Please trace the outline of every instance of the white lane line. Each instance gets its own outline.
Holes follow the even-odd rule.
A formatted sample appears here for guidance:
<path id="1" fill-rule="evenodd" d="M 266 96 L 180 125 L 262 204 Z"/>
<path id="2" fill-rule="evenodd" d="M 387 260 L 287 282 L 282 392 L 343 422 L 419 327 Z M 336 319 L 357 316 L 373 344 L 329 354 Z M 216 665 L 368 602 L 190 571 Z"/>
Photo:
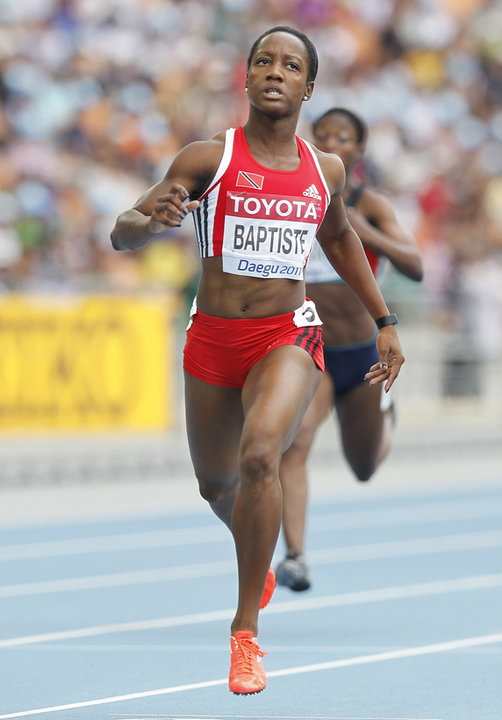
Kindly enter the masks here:
<path id="1" fill-rule="evenodd" d="M 442 720 L 439 718 L 425 718 L 407 717 L 357 716 L 324 716 L 295 715 L 267 715 L 261 714 L 245 715 L 239 714 L 239 720 L 243 719 L 260 720 Z M 146 715 L 142 714 L 141 716 L 122 718 L 118 720 L 220 720 L 223 718 L 236 718 L 235 714 L 229 715 L 225 714 L 211 715 L 201 715 L 197 718 L 193 718 L 192 715 L 182 715 L 150 714 Z M 119 717 L 115 714 L 111 714 L 110 717 Z"/>
<path id="2" fill-rule="evenodd" d="M 340 512 L 318 514 L 314 512 L 310 518 L 311 531 L 348 529 L 362 527 L 388 527 L 436 522 L 489 517 L 497 517 L 502 515 L 502 501 L 492 499 L 482 500 L 423 503 L 419 505 L 405 505 L 383 510 L 363 510 L 344 513 Z"/>
<path id="3" fill-rule="evenodd" d="M 0 586 L 0 598 L 5 598 L 87 590 L 112 587 L 137 585 L 227 575 L 236 572 L 235 561 L 217 561 L 170 567 L 114 573 Z M 433 537 L 365 544 L 312 551 L 309 555 L 310 565 L 318 565 L 435 554 L 484 549 L 502 546 L 502 530 L 445 535 Z"/>
<path id="4" fill-rule="evenodd" d="M 14 597 L 63 592 L 69 592 L 93 589 L 154 583 L 226 575 L 236 571 L 236 563 L 232 561 L 218 561 L 163 568 L 156 568 L 147 570 L 129 571 L 108 574 L 78 577 L 58 580 L 0 586 L 0 598 Z"/>
<path id="5" fill-rule="evenodd" d="M 222 525 L 208 525 L 161 531 L 156 531 L 98 536 L 83 538 L 71 538 L 63 540 L 46 541 L 12 545 L 0 546 L 0 561 L 4 561 L 69 556 L 73 555 L 144 549 L 155 547 L 165 547 L 185 545 L 197 545 L 201 543 L 214 543 L 226 541 L 228 537 L 228 530 Z"/>
<path id="6" fill-rule="evenodd" d="M 154 531 L 67 539 L 0 546 L 0 561 L 19 560 L 132 550 L 141 549 L 222 542 L 228 538 L 228 531 L 222 526 L 208 525 L 162 531 Z M 466 501 L 427 503 L 418 506 L 414 505 L 398 506 L 392 509 L 355 511 L 343 513 L 313 513 L 310 519 L 310 532 L 341 530 L 346 528 L 396 526 L 475 518 L 493 517 L 502 516 L 502 501 L 475 500 L 471 502 Z"/>
<path id="7" fill-rule="evenodd" d="M 268 678 L 289 676 L 335 669 L 353 666 L 452 651 L 468 647 L 493 644 L 502 642 L 502 633 L 466 638 L 422 646 L 418 646 L 380 653 L 325 662 L 299 666 L 268 672 Z M 0 715 L 0 720 L 37 715 L 53 712 L 114 703 L 129 700 L 133 700 L 219 686 L 228 684 L 227 678 L 174 686 L 147 691 L 137 692 L 43 708 L 32 709 Z"/>
<path id="8" fill-rule="evenodd" d="M 454 552 L 485 549 L 500 546 L 502 542 L 502 530 L 451 534 L 432 537 L 405 539 L 397 541 L 376 542 L 359 545 L 336 548 L 330 548 L 309 552 L 309 564 L 314 565 L 332 564 L 362 560 L 403 557 L 426 554 L 438 554 L 446 552 Z"/>
<path id="9" fill-rule="evenodd" d="M 68 650 L 83 652 L 102 653 L 122 651 L 133 652 L 165 653 L 167 651 L 171 653 L 220 653 L 227 649 L 228 639 L 224 635 L 221 642 L 212 645 L 176 644 L 167 641 L 163 644 L 157 643 L 139 643 L 129 644 L 120 642 L 112 643 L 70 642 L 33 644 L 29 646 L 29 651 L 51 652 L 68 652 Z M 311 646 L 307 645 L 294 645 L 289 646 L 272 644 L 267 644 L 267 650 L 276 654 L 297 652 L 302 653 L 329 654 L 346 652 L 357 653 L 374 653 L 389 649 L 389 645 L 376 645 L 372 646 L 331 644 Z M 499 652 L 499 649 L 489 648 L 490 652 Z"/>
<path id="10" fill-rule="evenodd" d="M 265 715 L 261 714 L 245 715 L 239 714 L 239 720 L 243 720 L 247 719 L 254 720 L 442 720 L 438 718 L 395 717 L 369 716 L 329 716 L 290 715 Z M 230 718 L 235 719 L 235 714 L 229 715 L 225 714 L 211 715 L 199 715 L 197 719 L 191 716 L 176 714 L 177 715 L 155 714 L 142 715 L 140 716 L 125 718 L 121 717 L 117 720 L 221 720 L 225 718 Z M 117 714 L 111 714 L 110 717 L 115 717 Z"/>
<path id="11" fill-rule="evenodd" d="M 502 573 L 496 574 L 465 577 L 449 580 L 390 587 L 281 602 L 275 602 L 267 607 L 264 612 L 268 614 L 277 614 L 315 610 L 328 608 L 434 595 L 497 588 L 502 586 Z M 235 613 L 235 608 L 159 618 L 149 620 L 101 625 L 27 636 L 21 636 L 0 640 L 0 648 L 12 647 L 63 640 L 120 633 L 154 630 L 193 625 L 232 619 Z"/>

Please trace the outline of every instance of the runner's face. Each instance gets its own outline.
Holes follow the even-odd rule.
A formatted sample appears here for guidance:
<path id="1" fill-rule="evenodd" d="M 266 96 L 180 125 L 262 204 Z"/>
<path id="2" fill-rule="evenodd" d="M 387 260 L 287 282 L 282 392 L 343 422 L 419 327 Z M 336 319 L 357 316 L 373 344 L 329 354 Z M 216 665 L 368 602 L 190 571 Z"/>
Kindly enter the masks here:
<path id="1" fill-rule="evenodd" d="M 288 115 L 300 105 L 305 96 L 310 97 L 313 87 L 313 82 L 307 82 L 308 65 L 309 61 L 306 49 L 302 41 L 295 36 L 284 32 L 276 32 L 265 37 L 260 43 L 251 61 L 247 79 L 248 96 L 252 105 L 269 113 Z"/>
<path id="2" fill-rule="evenodd" d="M 314 143 L 318 149 L 324 152 L 337 154 L 341 158 L 346 170 L 362 155 L 362 148 L 357 139 L 357 132 L 351 121 L 344 114 L 330 114 L 321 120 L 318 125 L 314 134 Z"/>

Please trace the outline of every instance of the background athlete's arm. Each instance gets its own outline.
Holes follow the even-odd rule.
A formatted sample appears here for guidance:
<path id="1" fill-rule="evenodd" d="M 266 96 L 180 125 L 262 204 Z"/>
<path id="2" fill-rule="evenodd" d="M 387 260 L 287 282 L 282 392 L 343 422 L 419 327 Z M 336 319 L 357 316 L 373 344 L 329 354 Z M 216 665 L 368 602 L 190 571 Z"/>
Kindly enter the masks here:
<path id="1" fill-rule="evenodd" d="M 350 207 L 346 208 L 348 219 L 364 245 L 368 247 L 378 255 L 388 258 L 397 270 L 407 277 L 415 281 L 422 281 L 423 269 L 421 256 L 412 236 L 400 223 L 390 201 L 385 195 L 369 188 L 365 188 L 364 195 L 359 206 L 361 210 Z M 367 218 L 371 218 L 371 224 Z"/>
<path id="2" fill-rule="evenodd" d="M 331 180 L 332 191 L 331 200 L 322 224 L 317 233 L 317 238 L 326 256 L 332 265 L 342 278 L 360 298 L 374 320 L 390 313 L 374 278 L 361 242 L 348 220 L 341 194 L 345 183 L 345 172 L 341 160 L 336 156 L 324 156 L 323 168 L 328 181 Z"/>

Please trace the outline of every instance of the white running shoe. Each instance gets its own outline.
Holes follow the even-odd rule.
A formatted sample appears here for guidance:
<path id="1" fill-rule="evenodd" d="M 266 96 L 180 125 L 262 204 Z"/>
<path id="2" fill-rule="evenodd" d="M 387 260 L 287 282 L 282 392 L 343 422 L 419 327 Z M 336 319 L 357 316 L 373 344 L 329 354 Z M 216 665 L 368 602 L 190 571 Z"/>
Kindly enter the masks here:
<path id="1" fill-rule="evenodd" d="M 285 558 L 276 568 L 276 577 L 278 585 L 287 587 L 296 592 L 308 590 L 311 586 L 308 568 L 305 561 L 304 556 L 292 553 L 288 553 Z"/>

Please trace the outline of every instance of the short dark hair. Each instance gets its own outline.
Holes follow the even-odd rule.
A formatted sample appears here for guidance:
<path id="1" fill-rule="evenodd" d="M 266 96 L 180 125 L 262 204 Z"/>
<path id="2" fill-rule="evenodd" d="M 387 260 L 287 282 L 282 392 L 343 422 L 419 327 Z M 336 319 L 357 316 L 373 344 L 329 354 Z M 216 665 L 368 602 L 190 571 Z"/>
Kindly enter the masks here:
<path id="1" fill-rule="evenodd" d="M 368 134 L 368 129 L 367 125 L 362 118 L 355 113 L 343 107 L 333 107 L 325 112 L 313 122 L 312 129 L 314 135 L 320 122 L 325 118 L 331 115 L 339 114 L 345 116 L 353 126 L 356 131 L 357 142 L 362 145 L 366 142 Z"/>
<path id="2" fill-rule="evenodd" d="M 247 69 L 249 70 L 254 55 L 260 42 L 270 34 L 278 32 L 284 32 L 293 35 L 302 41 L 305 47 L 308 57 L 309 65 L 307 77 L 308 82 L 314 81 L 318 71 L 318 57 L 316 49 L 311 40 L 302 32 L 290 26 L 276 26 L 263 32 L 253 44 L 247 60 Z"/>

